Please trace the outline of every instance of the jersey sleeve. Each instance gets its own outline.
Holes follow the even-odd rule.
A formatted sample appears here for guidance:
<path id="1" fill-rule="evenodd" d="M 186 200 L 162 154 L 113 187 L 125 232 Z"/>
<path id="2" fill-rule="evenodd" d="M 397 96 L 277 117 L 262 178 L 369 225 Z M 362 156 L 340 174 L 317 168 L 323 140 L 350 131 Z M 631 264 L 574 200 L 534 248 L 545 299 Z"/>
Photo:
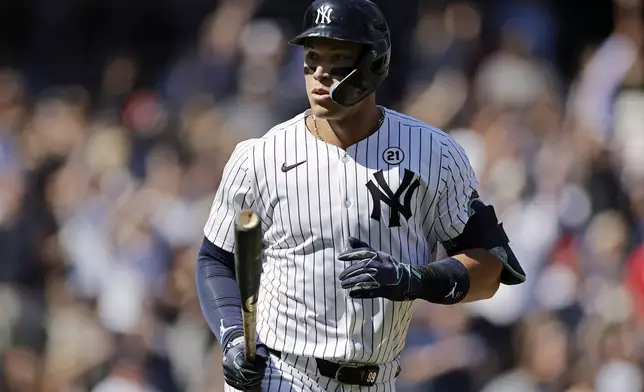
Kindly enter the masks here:
<path id="1" fill-rule="evenodd" d="M 237 145 L 234 150 L 224 168 L 220 184 L 215 194 L 208 219 L 204 227 L 204 236 L 215 245 L 229 252 L 234 252 L 234 221 L 237 213 L 244 209 L 252 208 L 254 203 L 253 184 L 254 173 L 252 169 L 251 161 L 252 144 L 247 141 Z"/>
<path id="2" fill-rule="evenodd" d="M 453 141 L 443 146 L 442 151 L 441 180 L 443 185 L 442 190 L 438 197 L 435 213 L 435 231 L 438 238 L 442 243 L 453 239 L 461 234 L 469 217 L 469 203 L 472 198 L 476 198 L 476 189 L 478 185 L 478 181 L 464 149 Z"/>

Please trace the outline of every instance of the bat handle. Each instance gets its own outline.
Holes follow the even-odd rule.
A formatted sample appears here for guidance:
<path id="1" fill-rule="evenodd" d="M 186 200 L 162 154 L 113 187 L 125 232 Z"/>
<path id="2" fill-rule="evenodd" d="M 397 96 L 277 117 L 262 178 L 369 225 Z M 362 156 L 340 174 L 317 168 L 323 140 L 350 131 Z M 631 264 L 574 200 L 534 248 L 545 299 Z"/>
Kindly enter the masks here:
<path id="1" fill-rule="evenodd" d="M 247 325 L 244 325 L 244 333 L 245 339 L 244 341 L 245 357 L 249 362 L 254 362 L 256 355 L 256 339 L 255 334 L 253 328 L 246 328 Z M 258 386 L 250 390 L 250 392 L 261 392 L 261 386 Z"/>
<path id="2" fill-rule="evenodd" d="M 255 358 L 256 354 L 256 332 L 255 315 L 254 311 L 252 312 L 246 312 L 244 311 L 242 315 L 243 317 L 243 323 L 242 325 L 244 337 L 245 351 L 245 355 L 246 359 L 252 362 Z"/>
<path id="3" fill-rule="evenodd" d="M 256 346 L 255 339 L 245 339 L 245 356 L 247 360 L 251 362 L 255 360 L 256 352 Z"/>

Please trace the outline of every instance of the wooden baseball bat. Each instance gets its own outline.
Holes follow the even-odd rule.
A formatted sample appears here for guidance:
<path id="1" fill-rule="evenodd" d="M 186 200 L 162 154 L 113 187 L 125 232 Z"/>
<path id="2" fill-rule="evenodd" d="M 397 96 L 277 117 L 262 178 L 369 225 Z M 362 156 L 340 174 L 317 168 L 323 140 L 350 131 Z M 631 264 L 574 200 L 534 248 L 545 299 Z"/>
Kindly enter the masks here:
<path id="1" fill-rule="evenodd" d="M 256 305 L 260 282 L 261 270 L 261 229 L 259 216 L 251 210 L 244 210 L 237 214 L 235 222 L 235 261 L 236 275 L 242 303 L 242 311 L 243 331 L 245 339 L 245 356 L 250 361 L 254 361 L 256 350 Z"/>

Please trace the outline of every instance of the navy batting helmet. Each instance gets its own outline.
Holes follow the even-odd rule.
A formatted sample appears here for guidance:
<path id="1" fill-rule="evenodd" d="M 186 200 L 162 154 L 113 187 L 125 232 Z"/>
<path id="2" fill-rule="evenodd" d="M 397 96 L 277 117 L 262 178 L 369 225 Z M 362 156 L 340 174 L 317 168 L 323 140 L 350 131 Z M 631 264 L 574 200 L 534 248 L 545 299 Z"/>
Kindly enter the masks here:
<path id="1" fill-rule="evenodd" d="M 330 95 L 335 102 L 345 107 L 349 107 L 354 105 L 376 90 L 388 75 L 391 53 L 391 44 L 389 27 L 383 14 L 376 4 L 368 0 L 316 0 L 308 8 L 305 14 L 301 33 L 288 42 L 293 45 L 304 45 L 308 38 L 320 37 L 356 43 L 364 45 L 365 49 L 354 69 L 341 82 L 336 84 L 331 88 Z"/>

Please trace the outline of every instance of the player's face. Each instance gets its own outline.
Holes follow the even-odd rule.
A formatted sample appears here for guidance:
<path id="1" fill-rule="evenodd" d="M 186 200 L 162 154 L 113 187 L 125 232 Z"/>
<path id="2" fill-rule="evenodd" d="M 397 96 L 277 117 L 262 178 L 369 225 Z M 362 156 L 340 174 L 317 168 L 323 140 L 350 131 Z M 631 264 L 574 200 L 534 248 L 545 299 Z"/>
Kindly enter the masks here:
<path id="1" fill-rule="evenodd" d="M 319 118 L 330 119 L 340 118 L 350 112 L 351 108 L 346 108 L 332 101 L 329 94 L 331 87 L 335 83 L 339 82 L 353 70 L 359 58 L 362 48 L 359 44 L 322 38 L 313 38 L 308 41 L 304 48 L 305 52 L 304 67 L 307 94 L 313 115 Z"/>

